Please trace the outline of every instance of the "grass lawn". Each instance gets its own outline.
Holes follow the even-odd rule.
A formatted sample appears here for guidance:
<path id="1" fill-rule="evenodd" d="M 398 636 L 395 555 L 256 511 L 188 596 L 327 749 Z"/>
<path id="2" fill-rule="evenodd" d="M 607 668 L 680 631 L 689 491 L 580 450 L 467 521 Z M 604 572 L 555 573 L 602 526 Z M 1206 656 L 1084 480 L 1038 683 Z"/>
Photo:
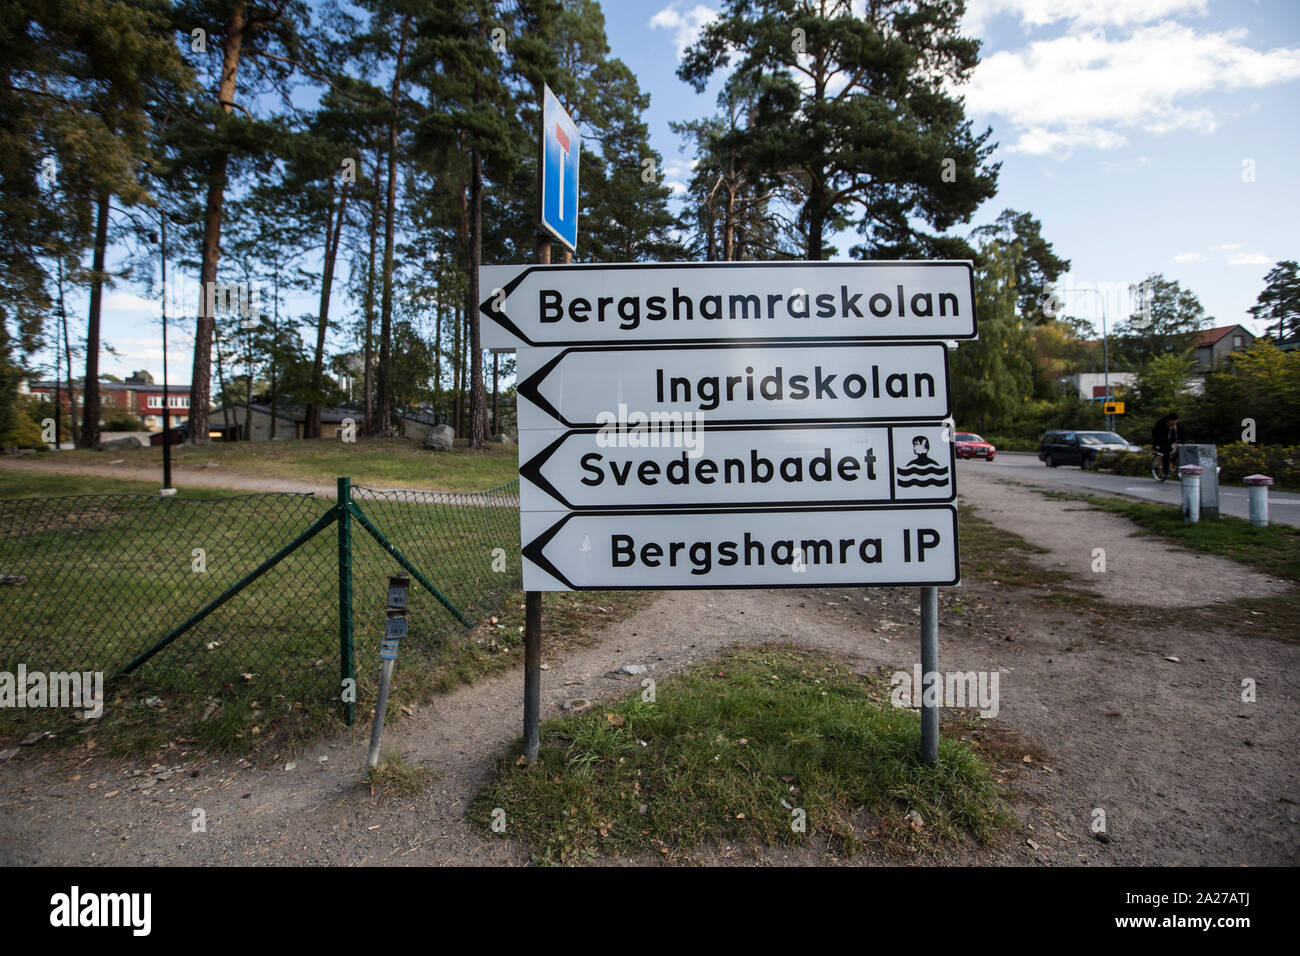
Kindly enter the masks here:
<path id="1" fill-rule="evenodd" d="M 1144 530 L 1189 548 L 1230 558 L 1272 575 L 1300 582 L 1300 529 L 1284 524 L 1271 524 L 1266 527 L 1256 527 L 1244 519 L 1226 515 L 1193 523 L 1184 521 L 1180 509 L 1172 506 L 1094 496 L 1085 499 L 1092 508 L 1126 516 Z"/>
<path id="2" fill-rule="evenodd" d="M 142 494 L 156 496 L 162 480 L 151 482 L 68 474 L 41 474 L 28 471 L 8 471 L 0 468 L 0 499 L 99 494 Z M 192 488 L 178 490 L 176 498 L 207 499 L 226 497 L 239 493 L 221 489 Z"/>
<path id="3" fill-rule="evenodd" d="M 659 682 L 652 702 L 638 689 L 621 703 L 544 724 L 538 765 L 520 766 L 520 743 L 498 759 L 494 780 L 476 799 L 468 814 L 488 833 L 495 808 L 506 812 L 505 838 L 523 841 L 543 863 L 577 863 L 610 854 L 654 852 L 667 857 L 675 850 L 724 840 L 823 846 L 833 840 L 847 854 L 866 842 L 901 851 L 932 848 L 967 836 L 983 843 L 1007 822 L 990 769 L 964 745 L 942 735 L 938 765 L 929 768 L 919 760 L 920 721 L 916 712 L 891 706 L 886 677 L 854 675 L 842 659 L 820 651 L 776 645 L 740 650 Z"/>
<path id="4" fill-rule="evenodd" d="M 173 449 L 174 482 L 183 487 L 185 474 L 202 469 L 209 475 L 235 474 L 264 478 L 279 478 L 333 485 L 336 477 L 350 476 L 355 484 L 378 488 L 401 488 L 454 491 L 482 491 L 505 484 L 517 477 L 517 447 L 492 444 L 485 450 L 470 450 L 462 440 L 451 453 L 424 450 L 417 441 L 394 438 L 361 438 L 350 444 L 334 438 L 304 441 L 215 443 L 208 446 L 178 446 Z M 122 458 L 121 468 L 156 468 L 161 475 L 161 448 L 143 448 L 106 451 L 72 450 L 38 455 L 30 459 L 54 471 L 60 466 L 88 464 L 102 465 Z"/>

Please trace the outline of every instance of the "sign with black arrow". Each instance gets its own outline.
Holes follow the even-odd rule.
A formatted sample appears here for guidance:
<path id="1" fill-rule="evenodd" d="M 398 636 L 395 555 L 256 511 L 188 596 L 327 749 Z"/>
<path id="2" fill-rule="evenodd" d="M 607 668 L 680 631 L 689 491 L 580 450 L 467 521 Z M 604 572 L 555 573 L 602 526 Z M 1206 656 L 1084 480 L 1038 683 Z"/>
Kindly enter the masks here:
<path id="1" fill-rule="evenodd" d="M 893 344 L 845 344 L 791 343 L 780 345 L 729 345 L 607 348 L 523 349 L 518 354 L 519 429 L 601 426 L 617 418 L 621 406 L 638 415 L 690 414 L 711 425 L 811 422 L 933 422 L 949 417 L 946 349 L 939 343 Z"/>
<path id="2" fill-rule="evenodd" d="M 600 429 L 528 431 L 520 432 L 521 510 L 532 511 L 850 505 L 898 502 L 949 502 L 955 500 L 955 460 L 950 428 L 943 425 L 900 425 L 896 426 L 826 425 L 748 426 L 697 428 L 678 423 L 659 429 L 626 422 Z"/>
<path id="3" fill-rule="evenodd" d="M 480 286 L 486 297 L 481 304 L 483 347 L 499 349 L 540 346 L 747 342 L 790 340 L 844 341 L 861 340 L 959 340 L 976 338 L 973 267 L 969 261 L 874 261 L 870 262 L 760 262 L 593 264 L 487 266 L 480 269 Z"/>

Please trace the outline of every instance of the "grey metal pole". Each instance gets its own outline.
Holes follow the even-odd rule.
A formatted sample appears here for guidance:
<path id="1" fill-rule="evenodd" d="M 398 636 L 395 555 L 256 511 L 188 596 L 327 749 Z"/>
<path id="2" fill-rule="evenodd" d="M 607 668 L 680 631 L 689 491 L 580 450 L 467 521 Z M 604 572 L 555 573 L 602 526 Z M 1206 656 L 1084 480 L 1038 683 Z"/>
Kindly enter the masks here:
<path id="1" fill-rule="evenodd" d="M 524 711 L 524 754 L 529 764 L 535 764 L 538 758 L 540 743 L 540 670 L 541 648 L 541 592 L 529 590 L 526 594 Z"/>
<path id="2" fill-rule="evenodd" d="M 524 755 L 529 765 L 537 763 L 540 745 L 540 675 L 541 653 L 541 593 L 537 591 L 526 591 L 524 702 Z M 549 264 L 551 260 L 551 242 L 540 234 L 537 241 L 537 260 L 539 264 Z"/>
<path id="3" fill-rule="evenodd" d="M 921 745 L 922 757 L 925 763 L 933 764 L 937 761 L 939 732 L 939 714 L 937 694 L 931 694 L 931 701 L 927 704 L 924 688 L 931 681 L 940 682 L 938 671 L 938 592 L 936 586 L 921 587 L 921 660 L 922 682 L 921 687 L 922 699 L 921 714 L 922 728 Z"/>
<path id="4" fill-rule="evenodd" d="M 370 744 L 368 760 L 368 767 L 373 770 L 378 765 L 386 711 L 395 662 L 393 659 L 387 659 L 383 663 Z"/>

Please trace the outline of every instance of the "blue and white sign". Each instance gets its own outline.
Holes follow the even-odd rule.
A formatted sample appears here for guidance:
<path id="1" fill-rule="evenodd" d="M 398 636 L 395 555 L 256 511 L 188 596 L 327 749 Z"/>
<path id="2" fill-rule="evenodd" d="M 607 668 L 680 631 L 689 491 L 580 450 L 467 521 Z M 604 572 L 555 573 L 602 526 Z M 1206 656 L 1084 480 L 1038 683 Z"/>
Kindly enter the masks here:
<path id="1" fill-rule="evenodd" d="M 541 178 L 541 225 L 569 249 L 576 250 L 579 202 L 578 182 L 580 135 L 577 127 L 549 87 L 544 87 L 544 99 L 542 115 Z"/>

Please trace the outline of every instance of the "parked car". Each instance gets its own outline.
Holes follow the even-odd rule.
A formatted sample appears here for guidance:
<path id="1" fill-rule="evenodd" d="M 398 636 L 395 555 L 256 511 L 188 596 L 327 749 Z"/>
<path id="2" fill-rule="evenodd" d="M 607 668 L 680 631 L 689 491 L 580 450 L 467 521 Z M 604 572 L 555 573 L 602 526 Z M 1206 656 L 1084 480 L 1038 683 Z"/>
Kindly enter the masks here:
<path id="1" fill-rule="evenodd" d="M 1038 456 L 1049 468 L 1061 465 L 1078 465 L 1085 470 L 1091 468 L 1101 451 L 1141 451 L 1141 447 L 1133 444 L 1114 432 L 1098 431 L 1080 431 L 1060 430 L 1046 432 L 1041 441 Z"/>
<path id="2" fill-rule="evenodd" d="M 988 461 L 993 461 L 997 450 L 994 445 L 986 441 L 979 435 L 972 433 L 955 433 L 955 447 L 956 457 L 960 459 L 982 458 Z"/>

